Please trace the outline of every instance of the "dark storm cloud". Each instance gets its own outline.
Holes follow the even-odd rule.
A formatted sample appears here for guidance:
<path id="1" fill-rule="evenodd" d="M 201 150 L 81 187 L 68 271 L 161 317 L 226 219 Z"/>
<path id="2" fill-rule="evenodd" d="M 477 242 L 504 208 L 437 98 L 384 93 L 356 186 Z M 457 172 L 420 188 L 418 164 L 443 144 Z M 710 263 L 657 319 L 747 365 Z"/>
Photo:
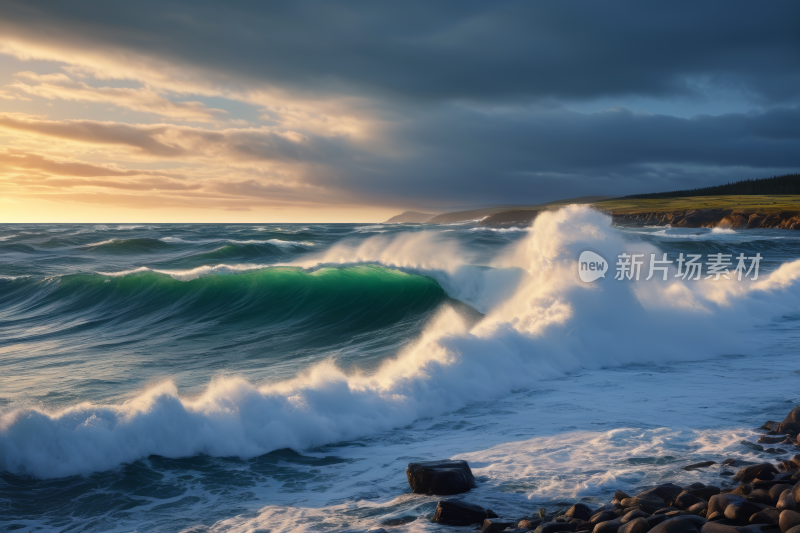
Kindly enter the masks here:
<path id="1" fill-rule="evenodd" d="M 756 4 L 742 1 L 672 2 L 665 3 L 560 1 L 556 2 L 328 2 L 324 1 L 274 2 L 65 2 L 55 1 L 37 3 L 6 1 L 0 9 L 4 32 L 34 34 L 44 41 L 74 40 L 129 49 L 230 73 L 312 91 L 322 88 L 393 94 L 398 97 L 423 99 L 543 97 L 588 98 L 611 95 L 647 95 L 700 94 L 710 85 L 742 92 L 767 102 L 793 101 L 800 93 L 800 4 L 791 0 Z"/>
<path id="2" fill-rule="evenodd" d="M 790 172 L 800 167 L 800 110 L 786 108 L 751 114 L 701 115 L 691 118 L 634 113 L 624 108 L 587 115 L 555 107 L 491 113 L 452 108 L 410 122 L 409 127 L 399 134 L 398 144 L 418 146 L 421 157 L 393 164 L 385 161 L 370 167 L 391 168 L 390 176 L 353 169 L 347 179 L 363 193 L 369 192 L 375 199 L 387 194 L 402 196 L 416 194 L 439 202 L 524 203 L 591 194 L 627 194 L 703 186 L 741 179 Z M 425 146 L 436 146 L 435 150 L 424 150 Z"/>
<path id="3" fill-rule="evenodd" d="M 161 125 L 137 126 L 86 121 L 52 122 L 0 117 L 0 125 L 41 134 L 128 145 L 154 156 L 178 158 L 198 153 L 231 153 L 236 159 L 308 162 L 312 168 L 303 176 L 308 185 L 352 193 L 354 200 L 382 203 L 522 203 L 589 194 L 622 194 L 701 186 L 800 170 L 800 3 L 793 0 L 757 4 L 737 1 L 647 3 L 566 1 L 553 2 L 289 2 L 285 3 L 153 2 L 3 2 L 0 6 L 0 33 L 52 45 L 65 42 L 82 49 L 109 50 L 124 59 L 127 51 L 200 71 L 243 92 L 261 82 L 299 95 L 364 97 L 368 112 L 384 121 L 379 143 L 397 148 L 402 157 L 353 147 L 343 138 L 307 137 L 308 143 L 269 132 L 247 130 L 218 132 Z M 568 109 L 570 102 L 612 99 L 622 106 L 632 97 L 696 107 L 723 97 L 752 112 L 685 117 L 631 112 L 623 107 L 598 113 L 578 113 Z M 246 181 L 225 185 L 255 197 L 272 194 L 257 183 Z"/>

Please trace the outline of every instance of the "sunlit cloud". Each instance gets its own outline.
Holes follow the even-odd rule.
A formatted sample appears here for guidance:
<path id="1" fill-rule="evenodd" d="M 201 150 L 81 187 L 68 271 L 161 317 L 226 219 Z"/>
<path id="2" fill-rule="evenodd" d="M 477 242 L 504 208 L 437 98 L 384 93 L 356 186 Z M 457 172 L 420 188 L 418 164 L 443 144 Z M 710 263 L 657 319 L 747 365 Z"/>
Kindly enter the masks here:
<path id="1" fill-rule="evenodd" d="M 167 99 L 150 88 L 131 88 L 93 87 L 81 81 L 75 81 L 64 74 L 39 75 L 33 72 L 26 71 L 15 74 L 16 81 L 5 86 L 28 94 L 51 100 L 58 99 L 72 101 L 106 103 L 136 111 L 155 114 L 169 118 L 186 121 L 210 122 L 219 119 L 228 112 L 220 109 L 209 108 L 199 101 L 178 102 Z"/>

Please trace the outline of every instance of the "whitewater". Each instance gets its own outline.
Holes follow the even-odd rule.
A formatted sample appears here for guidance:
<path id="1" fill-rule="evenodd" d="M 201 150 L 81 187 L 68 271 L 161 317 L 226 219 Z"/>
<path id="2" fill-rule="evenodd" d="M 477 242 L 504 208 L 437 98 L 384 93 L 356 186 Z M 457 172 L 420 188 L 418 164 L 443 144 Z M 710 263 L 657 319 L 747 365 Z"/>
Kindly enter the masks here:
<path id="1" fill-rule="evenodd" d="M 765 420 L 781 417 L 799 402 L 800 237 L 787 230 L 727 230 L 612 227 L 610 217 L 586 207 L 572 206 L 540 215 L 530 228 L 486 228 L 477 223 L 443 226 L 330 224 L 326 225 L 5 225 L 0 229 L 0 525 L 7 528 L 83 531 L 363 531 L 380 526 L 395 531 L 433 531 L 428 519 L 438 499 L 410 494 L 404 472 L 407 462 L 450 457 L 468 459 L 480 483 L 464 499 L 516 516 L 579 499 L 605 502 L 614 491 L 658 481 L 719 483 L 718 471 L 684 472 L 680 467 L 696 460 L 767 457 L 764 452 L 741 443 Z M 758 280 L 684 281 L 671 275 L 638 282 L 607 278 L 586 284 L 578 278 L 577 257 L 586 249 L 614 262 L 618 254 L 741 253 L 764 256 Z"/>

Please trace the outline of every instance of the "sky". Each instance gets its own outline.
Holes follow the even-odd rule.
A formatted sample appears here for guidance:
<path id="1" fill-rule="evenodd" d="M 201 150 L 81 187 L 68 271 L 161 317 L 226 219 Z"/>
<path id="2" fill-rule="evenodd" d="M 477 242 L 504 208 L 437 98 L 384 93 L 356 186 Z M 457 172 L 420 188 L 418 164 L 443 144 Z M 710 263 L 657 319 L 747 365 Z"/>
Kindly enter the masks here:
<path id="1" fill-rule="evenodd" d="M 182 2 L 4 1 L 0 4 L 0 222 L 378 222 L 408 209 L 433 212 L 496 204 L 532 204 L 585 195 L 622 195 L 698 187 L 800 171 L 800 3 L 793 0 L 758 3 L 738 1 L 607 2 L 405 1 Z"/>

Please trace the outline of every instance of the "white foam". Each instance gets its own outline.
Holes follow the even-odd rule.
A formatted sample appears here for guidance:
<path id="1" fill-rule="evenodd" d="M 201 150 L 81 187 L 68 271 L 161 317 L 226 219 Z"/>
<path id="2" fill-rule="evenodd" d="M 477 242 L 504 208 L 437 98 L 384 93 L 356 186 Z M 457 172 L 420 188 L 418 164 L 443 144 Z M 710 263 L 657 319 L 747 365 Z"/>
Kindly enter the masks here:
<path id="1" fill-rule="evenodd" d="M 711 233 L 718 234 L 734 234 L 734 236 L 737 232 L 731 228 L 715 227 L 711 229 Z"/>
<path id="2" fill-rule="evenodd" d="M 468 231 L 490 231 L 500 233 L 520 232 L 527 231 L 527 228 L 523 228 L 514 226 L 514 227 L 503 228 L 481 227 L 472 228 Z"/>
<path id="3" fill-rule="evenodd" d="M 526 238 L 510 246 L 494 265 L 519 276 L 514 292 L 501 302 L 494 302 L 485 319 L 472 328 L 454 310 L 446 308 L 431 322 L 418 340 L 371 375 L 347 374 L 329 361 L 317 364 L 293 380 L 259 386 L 239 377 L 215 380 L 199 398 L 182 397 L 169 380 L 118 406 L 84 403 L 58 412 L 31 408 L 6 409 L 0 416 L 0 469 L 44 477 L 55 477 L 103 470 L 153 454 L 172 457 L 197 455 L 253 457 L 282 447 L 297 449 L 350 439 L 405 425 L 423 416 L 432 416 L 483 400 L 495 400 L 544 379 L 555 378 L 580 369 L 598 369 L 609 365 L 701 359 L 716 355 L 752 352 L 758 348 L 754 328 L 769 323 L 770 317 L 796 311 L 798 304 L 797 280 L 800 275 L 800 261 L 789 263 L 756 283 L 655 281 L 636 284 L 607 279 L 588 285 L 578 279 L 576 258 L 587 247 L 609 258 L 630 247 L 620 232 L 610 228 L 610 218 L 586 207 L 572 206 L 538 216 Z M 445 274 L 455 281 L 463 271 L 474 281 L 474 271 L 464 270 L 467 254 L 438 233 L 418 232 L 388 238 L 379 235 L 361 243 L 335 245 L 317 260 L 345 262 L 370 261 Z M 206 274 L 204 269 L 234 271 L 261 267 L 252 265 L 220 266 L 168 273 L 177 279 Z M 640 242 L 638 252 L 657 252 L 656 248 Z"/>
<path id="4" fill-rule="evenodd" d="M 94 247 L 109 244 L 116 242 L 117 242 L 116 239 L 108 239 L 108 240 L 92 243 L 83 246 L 86 247 Z"/>

